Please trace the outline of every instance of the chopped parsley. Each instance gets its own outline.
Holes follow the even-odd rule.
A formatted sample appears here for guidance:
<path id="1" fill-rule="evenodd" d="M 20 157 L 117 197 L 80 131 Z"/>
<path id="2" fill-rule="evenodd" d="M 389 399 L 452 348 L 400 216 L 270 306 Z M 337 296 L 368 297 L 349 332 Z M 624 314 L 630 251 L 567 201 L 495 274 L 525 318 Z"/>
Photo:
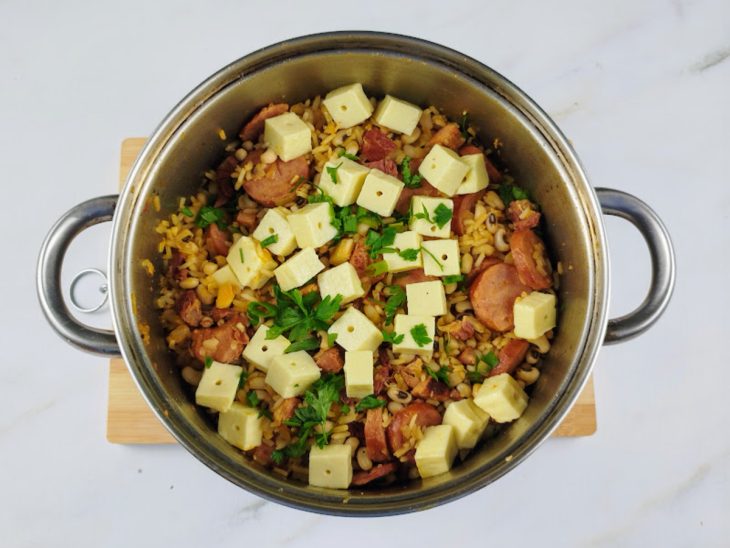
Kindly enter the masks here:
<path id="1" fill-rule="evenodd" d="M 380 276 L 388 271 L 388 266 L 386 260 L 382 260 L 370 264 L 367 268 L 368 272 L 374 276 Z"/>
<path id="2" fill-rule="evenodd" d="M 393 244 L 397 233 L 395 229 L 391 227 L 383 228 L 382 235 L 374 231 L 368 231 L 365 242 L 366 246 L 370 249 L 369 253 L 371 258 L 375 259 L 378 255 L 389 252 L 398 252 L 395 248 L 391 247 Z"/>
<path id="3" fill-rule="evenodd" d="M 181 213 L 187 217 L 192 217 L 195 215 L 189 207 L 184 207 L 181 209 Z"/>
<path id="4" fill-rule="evenodd" d="M 375 396 L 371 394 L 363 398 L 357 403 L 355 407 L 356 411 L 360 412 L 364 410 L 370 409 L 374 409 L 386 406 L 386 401 Z"/>
<path id="5" fill-rule="evenodd" d="M 338 169 L 342 166 L 342 162 L 341 162 L 335 166 L 328 166 L 326 167 L 326 171 L 334 184 L 338 184 L 339 183 L 338 178 L 338 172 L 337 174 Z"/>
<path id="6" fill-rule="evenodd" d="M 434 210 L 432 219 L 425 205 L 422 207 L 423 211 L 418 213 L 413 214 L 413 218 L 418 219 L 423 219 L 432 224 L 436 225 L 440 229 L 442 228 L 451 221 L 453 213 L 452 209 L 441 202 Z"/>
<path id="7" fill-rule="evenodd" d="M 267 341 L 274 339 L 285 333 L 291 344 L 284 352 L 293 352 L 299 350 L 311 350 L 319 347 L 319 343 L 313 335 L 316 331 L 327 330 L 342 301 L 342 296 L 338 295 L 334 297 L 328 296 L 321 300 L 318 292 L 314 291 L 303 295 L 297 288 L 287 292 L 282 291 L 279 286 L 275 286 L 274 291 L 276 303 L 254 302 L 249 305 L 247 314 L 253 326 L 257 325 L 262 319 L 273 318 L 273 324 L 269 329 L 266 336 Z"/>
<path id="8" fill-rule="evenodd" d="M 216 223 L 220 227 L 224 218 L 224 211 L 221 209 L 209 206 L 203 206 L 199 212 L 195 222 L 198 227 L 205 228 L 211 224 Z"/>
<path id="9" fill-rule="evenodd" d="M 210 356 L 206 356 L 204 359 L 204 364 L 206 369 L 211 367 L 213 362 L 213 360 Z"/>
<path id="10" fill-rule="evenodd" d="M 448 385 L 448 378 L 449 368 L 446 366 L 441 366 L 438 370 L 434 370 L 427 366 L 424 368 L 428 374 L 430 376 L 434 379 Z"/>
<path id="11" fill-rule="evenodd" d="M 264 248 L 265 248 L 269 246 L 278 242 L 278 234 L 275 233 L 261 240 L 260 245 Z"/>
<path id="12" fill-rule="evenodd" d="M 388 286 L 388 289 L 390 294 L 384 306 L 385 316 L 385 325 L 388 325 L 392 323 L 394 316 L 398 308 L 402 306 L 406 300 L 406 293 L 402 286 L 395 285 Z"/>
<path id="13" fill-rule="evenodd" d="M 384 329 L 381 333 L 383 337 L 384 342 L 394 344 L 399 344 L 403 342 L 404 338 L 404 334 L 397 334 L 394 332 L 384 331 Z"/>
<path id="14" fill-rule="evenodd" d="M 306 391 L 303 398 L 304 404 L 296 409 L 292 418 L 285 420 L 285 425 L 298 429 L 298 440 L 282 449 L 273 452 L 272 458 L 278 465 L 287 457 L 302 457 L 308 449 L 307 441 L 313 434 L 316 445 L 321 448 L 328 444 L 330 433 L 325 428 L 327 418 L 331 405 L 340 400 L 340 392 L 344 386 L 344 376 L 340 374 L 325 374 Z M 320 432 L 313 431 L 318 425 L 322 428 Z"/>
<path id="15" fill-rule="evenodd" d="M 246 400 L 250 407 L 254 407 L 254 408 L 258 406 L 260 402 L 260 400 L 255 390 L 250 390 L 246 395 Z"/>
<path id="16" fill-rule="evenodd" d="M 499 359 L 496 354 L 492 351 L 488 352 L 488 353 L 481 356 L 480 360 L 487 364 L 489 367 L 489 371 L 495 367 L 499 363 Z"/>
<path id="17" fill-rule="evenodd" d="M 372 228 L 379 228 L 381 224 L 379 216 L 359 206 L 351 206 L 339 207 L 335 205 L 331 197 L 318 188 L 318 193 L 310 195 L 307 199 L 309 203 L 317 203 L 326 202 L 330 204 L 331 210 L 331 225 L 337 229 L 338 233 L 335 242 L 346 234 L 353 234 L 357 232 L 357 228 L 360 223 L 366 224 Z"/>
<path id="18" fill-rule="evenodd" d="M 244 256 L 243 249 L 241 248 L 239 248 L 239 253 L 240 261 L 243 265 L 244 261 Z"/>
<path id="19" fill-rule="evenodd" d="M 464 276 L 460 274 L 458 275 L 454 275 L 444 276 L 443 279 L 443 283 L 446 284 L 456 283 L 460 282 L 464 280 Z"/>
<path id="20" fill-rule="evenodd" d="M 491 351 L 486 354 L 480 356 L 476 364 L 474 371 L 468 371 L 467 376 L 471 382 L 482 382 L 487 375 L 499 364 L 499 357 L 493 352 Z"/>
<path id="21" fill-rule="evenodd" d="M 328 346 L 331 347 L 333 346 L 337 338 L 338 334 L 333 332 L 334 333 L 328 333 L 327 338 L 328 342 Z"/>
<path id="22" fill-rule="evenodd" d="M 341 413 L 345 415 L 347 415 L 350 413 L 351 409 L 349 405 L 345 404 L 344 403 L 341 407 Z"/>
<path id="23" fill-rule="evenodd" d="M 358 156 L 347 152 L 347 151 L 343 149 L 338 152 L 338 157 L 343 157 L 355 162 L 359 161 L 359 160 Z"/>
<path id="24" fill-rule="evenodd" d="M 421 187 L 421 183 L 422 179 L 421 175 L 416 173 L 412 173 L 410 167 L 411 158 L 409 156 L 405 156 L 400 165 L 402 179 L 405 187 L 412 188 L 417 188 Z"/>
<path id="25" fill-rule="evenodd" d="M 412 262 L 417 260 L 419 252 L 420 252 L 420 248 L 407 248 L 409 249 L 400 250 L 398 253 L 399 256 L 406 261 Z"/>
<path id="26" fill-rule="evenodd" d="M 410 333 L 414 341 L 420 347 L 426 346 L 434 341 L 428 335 L 426 325 L 422 323 L 418 324 L 411 328 Z"/>
<path id="27" fill-rule="evenodd" d="M 248 379 L 249 375 L 248 371 L 244 369 L 241 374 L 239 378 L 238 388 L 241 389 L 245 384 Z"/>
<path id="28" fill-rule="evenodd" d="M 467 140 L 470 136 L 468 131 L 469 127 L 469 113 L 465 110 L 460 118 L 459 125 L 462 136 Z"/>
<path id="29" fill-rule="evenodd" d="M 516 185 L 514 185 L 506 181 L 499 186 L 498 192 L 505 206 L 508 206 L 512 201 L 516 200 L 529 199 L 529 195 L 526 190 Z"/>

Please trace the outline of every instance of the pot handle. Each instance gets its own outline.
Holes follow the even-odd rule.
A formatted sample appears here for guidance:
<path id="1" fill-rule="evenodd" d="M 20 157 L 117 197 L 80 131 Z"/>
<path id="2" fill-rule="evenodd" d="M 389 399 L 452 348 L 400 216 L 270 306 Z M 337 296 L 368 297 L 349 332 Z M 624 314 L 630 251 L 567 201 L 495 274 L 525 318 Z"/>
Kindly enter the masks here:
<path id="1" fill-rule="evenodd" d="M 121 354 L 113 331 L 95 328 L 81 323 L 74 318 L 66 304 L 61 287 L 60 275 L 66 251 L 75 237 L 84 230 L 92 226 L 112 219 L 117 203 L 118 195 L 110 195 L 92 199 L 77 205 L 64 214 L 51 228 L 42 245 L 38 261 L 36 278 L 38 298 L 43 311 L 52 328 L 71 345 L 88 352 L 108 356 Z"/>
<path id="2" fill-rule="evenodd" d="M 608 321 L 604 344 L 610 344 L 621 342 L 636 337 L 651 327 L 661 316 L 669 303 L 675 283 L 675 258 L 671 239 L 664 224 L 654 211 L 643 201 L 632 195 L 618 190 L 605 188 L 596 188 L 598 199 L 604 214 L 618 216 L 631 222 L 639 231 L 647 243 L 650 253 L 652 270 L 650 289 L 643 301 L 637 308 L 625 315 Z"/>

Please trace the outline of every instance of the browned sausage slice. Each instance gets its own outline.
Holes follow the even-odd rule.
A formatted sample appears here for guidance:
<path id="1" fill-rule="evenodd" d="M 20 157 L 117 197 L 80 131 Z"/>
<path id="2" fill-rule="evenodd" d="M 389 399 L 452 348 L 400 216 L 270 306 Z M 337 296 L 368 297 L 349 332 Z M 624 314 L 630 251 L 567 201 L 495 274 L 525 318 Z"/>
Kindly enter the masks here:
<path id="1" fill-rule="evenodd" d="M 270 104 L 262 108 L 240 131 L 239 136 L 242 141 L 255 141 L 262 132 L 264 128 L 265 120 L 284 113 L 288 111 L 289 105 L 285 103 L 278 104 Z"/>
<path id="2" fill-rule="evenodd" d="M 243 188 L 253 200 L 266 207 L 272 207 L 286 205 L 294 201 L 296 196 L 295 191 L 299 179 L 307 179 L 309 175 L 309 162 L 303 155 L 286 162 L 279 160 L 267 167 L 265 175 L 259 178 L 250 180 L 244 183 Z"/>
<path id="3" fill-rule="evenodd" d="M 463 235 L 465 232 L 464 222 L 466 217 L 466 214 L 473 211 L 476 204 L 483 195 L 485 191 L 480 191 L 475 193 L 453 196 L 454 212 L 452 222 L 452 229 L 456 235 Z"/>
<path id="4" fill-rule="evenodd" d="M 431 399 L 439 401 L 446 401 L 450 396 L 450 389 L 446 384 L 429 376 L 413 388 L 411 392 L 414 397 L 424 399 Z"/>
<path id="5" fill-rule="evenodd" d="M 375 466 L 370 471 L 360 471 L 353 474 L 351 485 L 356 486 L 361 486 L 383 477 L 397 470 L 397 463 L 386 463 Z"/>
<path id="6" fill-rule="evenodd" d="M 232 243 L 228 238 L 229 235 L 227 231 L 221 230 L 216 223 L 212 223 L 207 227 L 205 237 L 205 246 L 211 257 L 219 255 L 226 256 Z"/>
<path id="7" fill-rule="evenodd" d="M 393 279 L 393 284 L 404 287 L 409 284 L 427 281 L 433 281 L 438 279 L 437 277 L 425 275 L 424 269 L 414 269 L 397 275 Z"/>
<path id="8" fill-rule="evenodd" d="M 514 266 L 503 263 L 499 263 L 488 268 L 479 274 L 470 287 L 470 298 L 476 317 L 490 329 L 502 332 L 511 330 L 514 326 L 513 308 L 515 299 L 524 292 L 529 292 L 530 288 L 522 283 Z"/>
<path id="9" fill-rule="evenodd" d="M 434 145 L 438 144 L 451 149 L 456 150 L 464 144 L 465 140 L 458 125 L 454 123 L 449 123 L 437 131 L 431 138 L 428 145 Z"/>
<path id="10" fill-rule="evenodd" d="M 404 442 L 404 436 L 402 430 L 404 426 L 409 425 L 414 415 L 416 416 L 415 424 L 419 426 L 431 426 L 441 424 L 442 418 L 440 414 L 436 408 L 429 404 L 424 402 L 413 402 L 396 413 L 388 427 L 387 433 L 391 448 L 395 452 L 403 446 Z"/>
<path id="11" fill-rule="evenodd" d="M 516 229 L 528 229 L 536 227 L 539 223 L 541 215 L 540 212 L 536 211 L 532 203 L 526 199 L 512 201 L 508 206 L 507 215 L 510 220 L 514 225 Z"/>
<path id="12" fill-rule="evenodd" d="M 495 376 L 504 373 L 511 373 L 523 362 L 530 344 L 527 341 L 519 339 L 512 339 L 499 351 L 498 355 L 499 363 L 490 371 L 489 376 Z"/>
<path id="13" fill-rule="evenodd" d="M 552 282 L 551 275 L 552 269 L 546 253 L 545 245 L 539 237 L 531 229 L 515 230 L 510 240 L 510 244 L 515 265 L 521 281 L 533 289 L 538 290 L 550 288 Z"/>
<path id="14" fill-rule="evenodd" d="M 221 326 L 210 328 L 199 328 L 192 331 L 192 344 L 191 349 L 194 356 L 202 362 L 207 357 L 222 363 L 229 363 L 239 359 L 244 348 L 249 339 L 245 327 L 245 321 L 241 316 L 236 316 Z"/>
<path id="15" fill-rule="evenodd" d="M 315 362 L 322 371 L 330 373 L 339 373 L 343 368 L 344 362 L 341 350 L 337 346 L 326 350 L 317 357 L 315 358 Z"/>
<path id="16" fill-rule="evenodd" d="M 363 134 L 362 143 L 362 147 L 360 153 L 360 158 L 366 162 L 371 162 L 385 159 L 396 150 L 397 146 L 395 142 L 390 139 L 378 129 L 370 129 Z"/>
<path id="17" fill-rule="evenodd" d="M 383 424 L 382 415 L 383 411 L 381 407 L 374 409 L 369 409 L 367 412 L 364 431 L 367 455 L 374 462 L 382 462 L 390 460 L 390 455 L 387 444 L 385 430 Z"/>

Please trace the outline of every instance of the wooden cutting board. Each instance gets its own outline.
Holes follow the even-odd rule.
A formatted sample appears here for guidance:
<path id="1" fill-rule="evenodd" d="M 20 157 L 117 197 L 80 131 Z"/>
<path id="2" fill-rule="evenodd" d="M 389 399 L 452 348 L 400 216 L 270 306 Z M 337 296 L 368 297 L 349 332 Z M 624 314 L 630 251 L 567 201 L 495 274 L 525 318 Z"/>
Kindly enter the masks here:
<path id="1" fill-rule="evenodd" d="M 166 444 L 175 443 L 174 439 L 157 418 L 144 400 L 122 359 L 111 359 L 109 367 L 109 382 L 107 428 L 107 438 L 109 442 L 123 444 Z M 571 437 L 592 435 L 596 430 L 596 414 L 593 381 L 592 376 L 568 415 L 554 433 L 554 436 Z M 126 177 L 145 141 L 145 138 L 128 138 L 122 142 L 120 173 L 120 186 L 124 184 Z"/>

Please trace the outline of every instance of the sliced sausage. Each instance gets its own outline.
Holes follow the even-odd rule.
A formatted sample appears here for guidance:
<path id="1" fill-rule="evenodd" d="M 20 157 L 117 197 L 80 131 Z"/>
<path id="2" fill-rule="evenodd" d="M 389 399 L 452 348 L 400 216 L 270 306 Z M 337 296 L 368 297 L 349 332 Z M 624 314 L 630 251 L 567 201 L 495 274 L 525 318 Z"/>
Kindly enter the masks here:
<path id="1" fill-rule="evenodd" d="M 466 277 L 466 285 L 470 286 L 479 274 L 488 268 L 502 262 L 500 259 L 495 258 L 491 257 L 487 257 L 480 263 L 478 267 L 473 267 L 472 269 Z"/>
<path id="2" fill-rule="evenodd" d="M 399 176 L 397 164 L 392 159 L 386 158 L 381 160 L 365 162 L 364 166 L 372 169 L 376 169 L 394 177 L 398 177 Z"/>
<path id="3" fill-rule="evenodd" d="M 458 235 L 463 235 L 465 232 L 465 227 L 464 223 L 467 213 L 473 213 L 476 204 L 483 195 L 485 191 L 481 191 L 473 193 L 453 196 L 454 211 L 451 226 L 454 233 Z"/>
<path id="4" fill-rule="evenodd" d="M 489 376 L 495 376 L 503 373 L 507 373 L 511 374 L 524 360 L 530 344 L 527 341 L 519 339 L 512 339 L 499 351 L 498 355 L 499 363 L 490 371 Z"/>
<path id="5" fill-rule="evenodd" d="M 514 225 L 516 229 L 528 229 L 536 227 L 539 223 L 541 215 L 540 212 L 536 211 L 532 203 L 526 199 L 514 200 L 509 204 L 507 211 L 507 216 Z"/>
<path id="6" fill-rule="evenodd" d="M 514 261 L 520 280 L 529 287 L 536 290 L 546 289 L 550 287 L 552 282 L 551 276 L 552 270 L 543 241 L 531 229 L 515 230 L 510 240 L 510 244 Z"/>
<path id="7" fill-rule="evenodd" d="M 330 373 L 338 373 L 343 369 L 344 361 L 342 353 L 340 349 L 336 347 L 327 349 L 317 357 L 315 358 L 315 362 L 322 371 Z"/>
<path id="8" fill-rule="evenodd" d="M 393 417 L 387 429 L 388 439 L 391 448 L 394 452 L 401 448 L 405 442 L 404 435 L 402 431 L 403 427 L 409 425 L 414 415 L 416 416 L 415 424 L 419 426 L 432 426 L 441 424 L 442 418 L 440 414 L 436 408 L 429 404 L 424 402 L 413 402 L 396 413 Z"/>
<path id="9" fill-rule="evenodd" d="M 515 299 L 524 292 L 529 292 L 530 288 L 521 282 L 516 268 L 510 264 L 500 263 L 488 268 L 478 275 L 470 287 L 470 298 L 476 317 L 490 329 L 502 332 L 511 330 L 514 326 L 513 308 Z"/>
<path id="10" fill-rule="evenodd" d="M 253 459 L 258 463 L 263 466 L 269 467 L 272 463 L 272 455 L 275 447 L 265 444 L 261 444 L 254 449 L 253 455 Z"/>
<path id="11" fill-rule="evenodd" d="M 263 131 L 266 119 L 274 117 L 284 113 L 288 111 L 289 105 L 285 103 L 271 104 L 262 108 L 250 121 L 245 124 L 239 133 L 239 136 L 242 141 L 256 141 Z"/>
<path id="12" fill-rule="evenodd" d="M 429 376 L 412 389 L 411 393 L 414 397 L 424 399 L 431 399 L 443 402 L 450 398 L 450 389 L 446 384 Z"/>
<path id="13" fill-rule="evenodd" d="M 273 423 L 277 425 L 282 424 L 284 421 L 292 418 L 297 407 L 301 404 L 301 400 L 296 397 L 291 397 L 283 400 L 272 412 L 273 419 Z"/>
<path id="14" fill-rule="evenodd" d="M 199 325 L 202 318 L 202 304 L 195 291 L 193 290 L 185 290 L 180 296 L 177 302 L 177 307 L 178 313 L 185 323 L 192 327 L 196 327 Z"/>
<path id="15" fill-rule="evenodd" d="M 192 344 L 191 349 L 194 356 L 201 361 L 205 361 L 206 356 L 222 363 L 229 363 L 239 359 L 244 348 L 249 339 L 245 327 L 244 319 L 239 315 L 220 326 L 209 328 L 199 328 L 192 331 Z"/>
<path id="16" fill-rule="evenodd" d="M 364 429 L 367 456 L 374 462 L 382 462 L 390 460 L 390 455 L 387 444 L 385 430 L 383 425 L 382 408 L 368 409 Z"/>
<path id="17" fill-rule="evenodd" d="M 256 228 L 258 219 L 255 210 L 240 210 L 236 216 L 236 221 L 239 226 L 243 227 L 247 230 L 249 234 Z"/>
<path id="18" fill-rule="evenodd" d="M 363 161 L 368 162 L 383 160 L 396 150 L 397 146 L 395 142 L 390 139 L 378 129 L 370 129 L 363 134 L 361 151 L 360 152 L 360 157 Z"/>
<path id="19" fill-rule="evenodd" d="M 493 164 L 483 150 L 473 145 L 465 145 L 457 151 L 462 156 L 480 153 L 484 154 L 484 161 L 490 183 L 499 184 L 502 179 L 502 174 Z"/>
<path id="20" fill-rule="evenodd" d="M 429 145 L 432 146 L 438 144 L 451 149 L 456 150 L 464 144 L 465 140 L 458 125 L 455 123 L 448 123 L 434 134 L 429 141 Z"/>
<path id="21" fill-rule="evenodd" d="M 411 198 L 414 196 L 428 196 L 435 197 L 440 196 L 440 192 L 428 182 L 424 180 L 421 181 L 421 186 L 417 188 L 411 188 L 407 187 L 402 189 L 396 204 L 395 210 L 404 215 L 408 214 L 411 203 Z"/>
<path id="22" fill-rule="evenodd" d="M 230 201 L 235 195 L 235 188 L 231 176 L 238 165 L 238 162 L 234 155 L 230 155 L 223 160 L 216 170 L 215 179 L 217 190 L 217 197 L 214 206 L 219 207 Z"/>
<path id="23" fill-rule="evenodd" d="M 380 464 L 367 471 L 360 471 L 353 474 L 351 485 L 356 486 L 362 486 L 396 471 L 397 467 L 397 463 L 390 463 Z"/>
<path id="24" fill-rule="evenodd" d="M 397 275 L 393 277 L 393 284 L 403 287 L 409 284 L 427 281 L 433 281 L 439 279 L 436 277 L 425 275 L 423 269 L 413 269 Z"/>
<path id="25" fill-rule="evenodd" d="M 306 157 L 301 156 L 286 162 L 279 160 L 268 166 L 263 177 L 246 181 L 242 187 L 253 200 L 266 207 L 272 207 L 290 204 L 296 197 L 295 190 L 299 179 L 307 179 L 309 175 L 309 163 Z"/>
<path id="26" fill-rule="evenodd" d="M 216 223 L 212 223 L 206 228 L 205 239 L 205 245 L 210 256 L 227 255 L 229 249 L 231 245 L 228 232 L 219 228 Z"/>

